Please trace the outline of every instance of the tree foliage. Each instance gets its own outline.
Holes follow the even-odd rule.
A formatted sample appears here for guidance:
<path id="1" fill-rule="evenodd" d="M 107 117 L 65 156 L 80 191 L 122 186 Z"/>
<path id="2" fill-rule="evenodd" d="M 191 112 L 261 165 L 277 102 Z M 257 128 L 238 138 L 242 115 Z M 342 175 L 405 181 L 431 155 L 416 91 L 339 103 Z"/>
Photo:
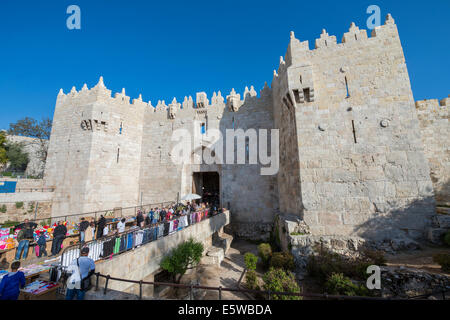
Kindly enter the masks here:
<path id="1" fill-rule="evenodd" d="M 15 123 L 11 123 L 8 132 L 9 135 L 13 135 L 29 137 L 35 138 L 37 139 L 30 144 L 35 144 L 39 146 L 37 154 L 38 158 L 43 162 L 45 162 L 47 155 L 48 142 L 50 138 L 52 123 L 51 119 L 47 118 L 43 118 L 39 123 L 35 118 L 26 117 L 19 120 Z"/>
<path id="2" fill-rule="evenodd" d="M 28 154 L 24 151 L 24 146 L 22 143 L 8 142 L 6 145 L 6 156 L 10 164 L 9 163 L 10 168 L 14 171 L 25 171 L 27 167 L 29 160 Z"/>
<path id="3" fill-rule="evenodd" d="M 186 272 L 189 269 L 195 268 L 200 261 L 204 249 L 203 244 L 199 242 L 195 242 L 191 237 L 189 240 L 181 244 L 173 250 L 168 256 L 164 257 L 161 263 L 161 268 L 166 270 L 173 275 L 175 283 L 180 283 L 181 278 Z"/>
<path id="4" fill-rule="evenodd" d="M 6 149 L 6 135 L 4 132 L 0 132 L 0 168 L 4 166 L 7 162 L 8 161 Z"/>
<path id="5" fill-rule="evenodd" d="M 282 269 L 276 268 L 271 267 L 268 272 L 264 274 L 263 278 L 264 282 L 263 286 L 265 290 L 275 292 L 285 292 L 300 293 L 301 290 L 297 282 L 293 273 Z M 277 295 L 275 294 L 271 297 L 275 300 L 301 300 L 301 296 Z"/>

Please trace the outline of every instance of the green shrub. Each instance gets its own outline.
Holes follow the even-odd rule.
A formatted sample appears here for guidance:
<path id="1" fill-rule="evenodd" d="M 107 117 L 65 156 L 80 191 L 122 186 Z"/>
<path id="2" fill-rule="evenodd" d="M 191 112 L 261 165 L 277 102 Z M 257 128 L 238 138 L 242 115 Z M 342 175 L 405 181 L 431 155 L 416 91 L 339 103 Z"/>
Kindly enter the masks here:
<path id="1" fill-rule="evenodd" d="M 440 253 L 442 254 L 435 254 L 433 257 L 433 261 L 437 263 L 441 266 L 442 271 L 446 272 L 450 272 L 450 254 L 444 253 Z"/>
<path id="2" fill-rule="evenodd" d="M 268 272 L 264 274 L 263 278 L 264 282 L 263 286 L 265 290 L 269 290 L 273 292 L 287 292 L 300 293 L 301 291 L 296 281 L 294 274 L 288 271 L 287 272 L 282 269 L 276 268 L 271 267 Z M 300 300 L 303 298 L 299 296 L 279 295 L 274 294 L 270 297 L 275 300 Z"/>
<path id="3" fill-rule="evenodd" d="M 249 270 L 256 270 L 256 266 L 258 258 L 258 257 L 251 253 L 246 253 L 244 256 L 244 260 L 246 268 Z"/>
<path id="4" fill-rule="evenodd" d="M 280 268 L 286 270 L 293 271 L 295 267 L 294 260 L 294 258 L 292 254 L 288 252 L 274 252 L 272 256 L 270 263 L 270 266 L 276 268 Z"/>
<path id="5" fill-rule="evenodd" d="M 23 206 L 23 202 L 16 202 L 15 205 L 17 209 L 24 207 Z"/>
<path id="6" fill-rule="evenodd" d="M 258 282 L 257 276 L 255 271 L 253 270 L 249 270 L 246 272 L 245 283 L 247 288 L 251 290 L 259 290 L 260 288 Z"/>
<path id="7" fill-rule="evenodd" d="M 326 293 L 336 295 L 359 296 L 365 296 L 369 295 L 368 289 L 363 286 L 358 285 L 353 283 L 348 277 L 346 277 L 341 273 L 332 273 L 325 284 Z"/>
<path id="8" fill-rule="evenodd" d="M 4 172 L 3 171 L 2 176 L 7 177 L 11 177 L 12 176 L 12 172 Z"/>
<path id="9" fill-rule="evenodd" d="M 450 246 L 450 231 L 448 231 L 444 236 L 444 243 L 448 246 Z"/>
<path id="10" fill-rule="evenodd" d="M 272 256 L 272 250 L 270 244 L 266 243 L 261 243 L 258 247 L 258 254 L 264 266 L 267 267 L 269 266 L 270 260 Z"/>
<path id="11" fill-rule="evenodd" d="M 171 273 L 175 282 L 179 283 L 182 277 L 188 269 L 191 269 L 196 267 L 200 261 L 204 249 L 203 244 L 199 242 L 195 242 L 191 237 L 189 240 L 184 242 L 174 249 L 171 252 L 168 256 L 165 256 L 161 262 L 161 268 Z"/>
<path id="12" fill-rule="evenodd" d="M 0 212 L 2 213 L 6 213 L 7 210 L 6 205 L 2 205 L 0 208 Z"/>

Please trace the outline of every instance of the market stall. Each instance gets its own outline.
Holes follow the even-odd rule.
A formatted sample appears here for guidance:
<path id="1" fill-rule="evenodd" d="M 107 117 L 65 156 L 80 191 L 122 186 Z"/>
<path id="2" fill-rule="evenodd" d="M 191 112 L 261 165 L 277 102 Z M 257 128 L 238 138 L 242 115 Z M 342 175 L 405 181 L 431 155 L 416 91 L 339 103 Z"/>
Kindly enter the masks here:
<path id="1" fill-rule="evenodd" d="M 61 286 L 59 283 L 45 280 L 37 280 L 30 283 L 24 287 L 21 291 L 19 296 L 19 300 L 55 300 L 56 298 L 57 289 Z"/>

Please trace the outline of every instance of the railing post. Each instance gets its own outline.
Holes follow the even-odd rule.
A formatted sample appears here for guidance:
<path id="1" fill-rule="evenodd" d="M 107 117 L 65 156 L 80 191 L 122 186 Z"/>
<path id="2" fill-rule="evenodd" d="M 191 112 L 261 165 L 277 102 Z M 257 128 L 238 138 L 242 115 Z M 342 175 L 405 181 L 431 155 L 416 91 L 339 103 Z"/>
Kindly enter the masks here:
<path id="1" fill-rule="evenodd" d="M 222 286 L 219 286 L 219 300 L 222 300 Z"/>
<path id="2" fill-rule="evenodd" d="M 193 286 L 191 283 L 190 288 L 190 300 L 194 300 L 193 297 Z"/>
<path id="3" fill-rule="evenodd" d="M 98 291 L 99 287 L 99 277 L 100 273 L 98 271 L 96 274 L 96 286 L 95 291 Z"/>
<path id="4" fill-rule="evenodd" d="M 268 293 L 268 300 L 271 300 L 271 292 L 269 288 Z"/>
<path id="5" fill-rule="evenodd" d="M 143 283 L 142 278 L 139 283 L 139 288 L 140 286 L 139 291 L 139 300 L 142 300 L 142 281 Z"/>
<path id="6" fill-rule="evenodd" d="M 106 294 L 108 284 L 110 277 L 109 273 L 106 278 L 105 286 L 104 290 L 104 294 Z"/>

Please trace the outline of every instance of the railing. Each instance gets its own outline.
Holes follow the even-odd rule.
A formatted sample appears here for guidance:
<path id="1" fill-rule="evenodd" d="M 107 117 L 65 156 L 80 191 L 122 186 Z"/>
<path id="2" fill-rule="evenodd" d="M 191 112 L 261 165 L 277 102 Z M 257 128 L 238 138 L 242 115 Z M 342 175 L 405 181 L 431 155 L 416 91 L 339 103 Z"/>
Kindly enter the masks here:
<path id="1" fill-rule="evenodd" d="M 185 216 L 186 218 L 182 228 L 171 231 L 166 229 L 165 224 L 171 221 L 166 221 L 160 222 L 154 225 L 150 225 L 142 228 L 131 229 L 124 232 L 104 237 L 86 242 L 73 245 L 65 248 L 62 253 L 60 262 L 61 266 L 66 267 L 75 259 L 79 257 L 81 248 L 84 247 L 89 247 L 89 257 L 96 261 L 107 259 L 154 241 L 182 230 L 218 214 L 222 209 L 215 213 L 209 209 L 191 213 Z M 185 218 L 174 218 L 172 221 L 183 219 Z"/>
<path id="2" fill-rule="evenodd" d="M 150 208 L 161 207 L 161 206 L 166 207 L 175 204 L 175 201 L 168 201 L 164 202 L 161 202 L 149 204 L 135 206 L 129 207 L 119 207 L 112 209 L 95 211 L 83 213 L 63 215 L 61 216 L 53 216 L 45 217 L 38 219 L 31 219 L 28 221 L 37 223 L 41 222 L 45 222 L 50 220 L 50 223 L 55 221 L 62 220 L 66 221 L 72 217 L 94 217 L 94 222 L 96 222 L 98 216 L 102 215 L 106 216 L 108 213 L 115 212 L 120 212 L 120 216 L 113 218 L 123 217 L 129 215 L 136 215 L 138 210 L 144 210 L 149 211 Z"/>
<path id="3" fill-rule="evenodd" d="M 189 285 L 173 283 L 159 282 L 150 282 L 139 280 L 135 280 L 116 278 L 109 275 L 104 275 L 100 273 L 93 273 L 96 278 L 95 287 L 95 291 L 99 291 L 99 277 L 106 278 L 103 294 L 106 294 L 110 280 L 139 284 L 139 299 L 142 299 L 143 285 L 164 286 L 189 289 L 189 294 L 190 300 L 194 300 L 193 289 L 197 289 L 217 291 L 218 293 L 219 300 L 222 300 L 222 292 L 228 291 L 228 292 L 251 293 L 261 296 L 266 296 L 269 301 L 275 296 L 290 296 L 327 299 L 344 300 L 396 300 L 391 298 L 355 296 L 332 295 L 324 294 L 303 293 L 289 292 L 284 292 L 265 290 L 255 290 L 236 288 L 216 287 L 196 285 Z"/>
<path id="4" fill-rule="evenodd" d="M 26 192 L 54 192 L 55 188 L 51 187 L 43 188 L 43 187 L 41 188 L 17 188 L 15 189 L 15 193 Z"/>

